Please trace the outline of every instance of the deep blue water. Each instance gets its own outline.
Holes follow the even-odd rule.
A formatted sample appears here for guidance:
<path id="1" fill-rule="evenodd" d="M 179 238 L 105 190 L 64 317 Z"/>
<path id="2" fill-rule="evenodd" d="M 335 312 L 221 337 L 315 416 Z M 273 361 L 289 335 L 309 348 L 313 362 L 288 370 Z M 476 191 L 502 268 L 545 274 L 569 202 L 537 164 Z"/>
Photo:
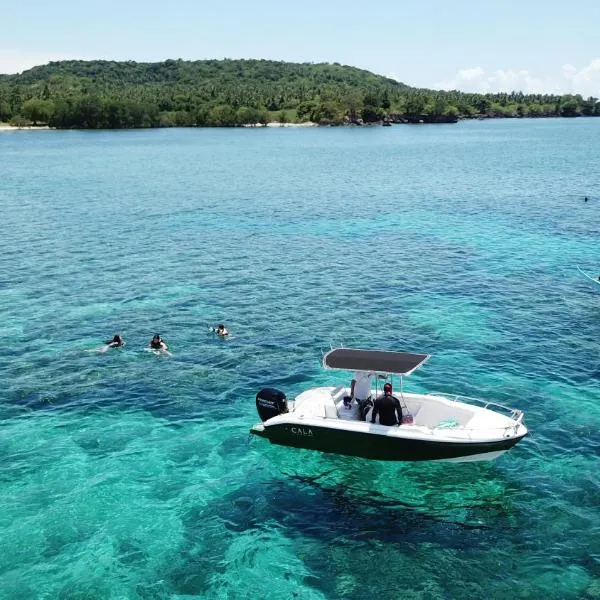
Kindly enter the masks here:
<path id="1" fill-rule="evenodd" d="M 0 325 L 5 342 L 0 376 L 0 598 L 133 598 L 298 599 L 600 598 L 600 289 L 576 270 L 600 275 L 600 119 L 463 122 L 455 126 L 397 126 L 390 128 L 183 130 L 103 132 L 0 132 Z M 531 435 L 496 462 L 472 464 L 422 463 L 388 464 L 277 447 L 247 435 L 257 419 L 253 398 L 260 386 L 276 385 L 292 396 L 306 387 L 333 381 L 320 367 L 322 352 L 340 345 L 431 352 L 431 360 L 405 383 L 408 389 L 452 392 L 483 397 L 523 409 Z M 162 333 L 174 356 L 158 357 L 143 350 L 154 332 Z M 93 351 L 119 331 L 127 347 L 102 354 Z M 223 320 L 233 334 L 227 342 L 208 334 L 208 327 Z"/>

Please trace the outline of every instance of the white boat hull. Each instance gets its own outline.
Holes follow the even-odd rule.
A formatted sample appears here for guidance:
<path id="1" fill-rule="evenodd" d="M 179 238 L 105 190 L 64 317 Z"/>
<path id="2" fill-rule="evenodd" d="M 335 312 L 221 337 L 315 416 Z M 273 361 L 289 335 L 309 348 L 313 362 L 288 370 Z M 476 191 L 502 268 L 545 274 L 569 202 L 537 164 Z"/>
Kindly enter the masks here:
<path id="1" fill-rule="evenodd" d="M 491 402 L 481 407 L 445 397 L 422 394 L 403 394 L 401 402 L 404 407 L 403 413 L 411 416 L 411 422 L 395 426 L 386 426 L 370 422 L 369 414 L 366 421 L 362 421 L 354 405 L 347 409 L 342 401 L 349 391 L 345 388 L 315 388 L 302 393 L 293 403 L 289 403 L 289 411 L 270 418 L 252 428 L 251 432 L 276 444 L 381 460 L 402 461 L 436 460 L 473 461 L 494 459 L 511 448 L 527 434 L 520 411 L 513 411 L 509 417 L 490 409 Z"/>

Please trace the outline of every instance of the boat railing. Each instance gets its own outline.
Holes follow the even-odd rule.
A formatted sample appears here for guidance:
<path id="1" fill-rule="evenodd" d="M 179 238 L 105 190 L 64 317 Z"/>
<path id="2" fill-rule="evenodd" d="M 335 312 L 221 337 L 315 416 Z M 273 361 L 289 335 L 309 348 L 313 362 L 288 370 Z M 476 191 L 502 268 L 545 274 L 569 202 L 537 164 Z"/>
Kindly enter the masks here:
<path id="1" fill-rule="evenodd" d="M 459 425 L 455 427 L 446 427 L 424 426 L 431 436 L 439 436 L 441 431 L 443 431 L 445 437 L 449 438 L 464 439 L 466 433 L 467 439 L 474 439 L 472 432 L 481 433 L 482 429 Z M 499 432 L 503 438 L 509 438 L 517 435 L 521 424 L 520 421 L 515 421 L 515 423 L 504 427 L 486 427 L 485 430 L 488 434 L 495 431 Z M 480 436 L 476 436 L 475 439 L 480 439 Z"/>
<path id="2" fill-rule="evenodd" d="M 509 407 L 500 403 L 479 398 L 466 396 L 455 394 L 447 394 L 443 392 L 435 392 L 426 394 L 428 396 L 442 397 L 454 404 L 456 403 L 475 404 L 481 405 L 482 408 L 487 409 L 491 407 L 499 411 L 504 411 L 508 417 L 515 421 L 517 425 L 520 424 L 524 415 L 523 411 Z"/>

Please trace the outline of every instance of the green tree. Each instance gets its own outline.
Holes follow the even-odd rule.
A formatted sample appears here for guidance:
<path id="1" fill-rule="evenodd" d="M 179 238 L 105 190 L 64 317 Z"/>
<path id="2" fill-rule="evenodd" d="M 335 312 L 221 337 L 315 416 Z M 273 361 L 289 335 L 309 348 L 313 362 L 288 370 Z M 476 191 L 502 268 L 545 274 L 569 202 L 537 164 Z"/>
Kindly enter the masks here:
<path id="1" fill-rule="evenodd" d="M 113 100 L 108 100 L 104 106 L 104 118 L 105 126 L 109 128 L 120 128 L 126 126 L 121 103 Z"/>
<path id="2" fill-rule="evenodd" d="M 210 116 L 210 109 L 206 106 L 201 106 L 197 108 L 195 118 L 197 126 L 204 126 L 208 125 Z"/>
<path id="3" fill-rule="evenodd" d="M 460 112 L 456 106 L 451 105 L 447 105 L 442 114 L 446 117 L 453 119 L 455 119 L 459 117 L 460 116 Z"/>
<path id="4" fill-rule="evenodd" d="M 58 128 L 69 128 L 75 126 L 74 119 L 74 113 L 73 102 L 69 100 L 58 99 L 55 103 L 55 107 L 54 112 L 49 122 L 50 126 Z"/>
<path id="5" fill-rule="evenodd" d="M 267 110 L 263 108 L 262 108 L 258 110 L 258 123 L 265 126 L 268 124 L 269 120 L 269 116 Z"/>
<path id="6" fill-rule="evenodd" d="M 364 105 L 363 96 L 358 90 L 355 90 L 346 92 L 341 98 L 341 102 L 347 109 L 347 115 L 354 121 L 360 114 L 362 110 Z"/>
<path id="7" fill-rule="evenodd" d="M 567 98 L 560 103 L 560 112 L 561 116 L 570 117 L 579 116 L 579 104 L 575 97 L 565 97 Z"/>
<path id="8" fill-rule="evenodd" d="M 209 114 L 208 124 L 213 126 L 228 127 L 236 125 L 236 110 L 231 106 L 222 104 L 212 108 Z"/>
<path id="9" fill-rule="evenodd" d="M 498 102 L 492 102 L 489 107 L 487 113 L 489 116 L 496 117 L 506 117 L 507 115 L 506 107 Z"/>
<path id="10" fill-rule="evenodd" d="M 311 119 L 311 116 L 314 112 L 317 106 L 317 102 L 313 101 L 305 101 L 300 103 L 297 107 L 297 116 L 300 121 L 309 120 Z"/>
<path id="11" fill-rule="evenodd" d="M 103 107 L 101 99 L 96 96 L 84 96 L 76 101 L 74 108 L 74 126 L 95 129 L 102 126 Z"/>
<path id="12" fill-rule="evenodd" d="M 386 110 L 390 108 L 391 104 L 389 96 L 389 91 L 385 88 L 381 95 L 381 99 L 380 104 L 381 108 L 386 109 Z"/>
<path id="13" fill-rule="evenodd" d="M 370 105 L 365 105 L 361 112 L 361 117 L 365 123 L 373 123 L 382 120 L 384 116 L 384 110 L 378 107 Z"/>
<path id="14" fill-rule="evenodd" d="M 194 124 L 194 119 L 192 115 L 188 111 L 184 110 L 179 110 L 174 113 L 176 127 L 188 127 Z"/>
<path id="15" fill-rule="evenodd" d="M 425 98 L 421 95 L 412 95 L 407 99 L 405 107 L 405 114 L 410 117 L 415 118 L 420 117 L 424 112 L 426 103 Z"/>
<path id="16" fill-rule="evenodd" d="M 9 124 L 15 127 L 24 127 L 30 125 L 31 123 L 32 122 L 20 115 L 15 115 L 9 120 Z"/>
<path id="17" fill-rule="evenodd" d="M 166 111 L 159 114 L 159 127 L 175 127 L 176 125 L 175 113 Z"/>
<path id="18" fill-rule="evenodd" d="M 592 116 L 596 112 L 596 108 L 599 104 L 598 103 L 598 99 L 594 97 L 590 97 L 582 103 L 581 111 L 583 115 L 588 116 Z"/>
<path id="19" fill-rule="evenodd" d="M 8 102 L 3 100 L 4 101 L 0 101 L 0 122 L 8 121 L 12 115 L 12 111 L 9 103 Z"/>
<path id="20" fill-rule="evenodd" d="M 339 105 L 332 101 L 328 101 L 326 102 L 318 103 L 310 116 L 311 121 L 325 125 L 334 124 L 341 124 L 343 121 L 343 111 Z"/>
<path id="21" fill-rule="evenodd" d="M 23 117 L 32 121 L 34 126 L 38 124 L 38 122 L 48 123 L 50 120 L 54 111 L 54 104 L 48 100 L 30 99 L 23 103 L 21 110 Z"/>
<path id="22" fill-rule="evenodd" d="M 244 125 L 255 125 L 259 123 L 260 117 L 260 112 L 257 108 L 247 107 L 243 106 L 238 109 L 236 115 L 236 123 Z"/>
<path id="23" fill-rule="evenodd" d="M 446 110 L 448 106 L 448 101 L 444 96 L 438 95 L 434 99 L 432 108 L 430 114 L 433 114 L 435 116 L 440 116 L 444 115 Z M 430 105 L 431 107 L 431 102 Z"/>

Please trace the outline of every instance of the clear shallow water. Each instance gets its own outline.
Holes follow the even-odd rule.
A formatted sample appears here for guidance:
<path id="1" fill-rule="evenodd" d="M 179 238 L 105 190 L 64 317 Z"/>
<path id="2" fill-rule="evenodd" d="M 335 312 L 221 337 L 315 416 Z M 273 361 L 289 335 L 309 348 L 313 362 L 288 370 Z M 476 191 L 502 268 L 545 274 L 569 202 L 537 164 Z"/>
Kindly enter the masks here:
<path id="1" fill-rule="evenodd" d="M 179 130 L 112 132 L 1 132 L 0 142 L 0 324 L 10 343 L 0 364 L 0 598 L 370 598 L 600 598 L 600 293 L 575 268 L 600 273 L 600 119 L 467 122 L 461 125 L 359 129 Z M 524 409 L 531 435 L 497 462 L 476 464 L 386 464 L 274 447 L 262 440 L 248 440 L 248 428 L 257 420 L 253 396 L 262 385 L 276 385 L 292 396 L 306 387 L 332 381 L 319 365 L 321 352 L 337 344 L 430 352 L 433 359 L 406 382 L 408 388 L 481 396 Z M 142 349 L 156 330 L 168 341 L 174 357 L 157 357 Z M 119 331 L 128 346 L 105 354 L 89 352 Z M 206 333 L 208 326 L 224 320 L 234 336 L 225 343 Z"/>

